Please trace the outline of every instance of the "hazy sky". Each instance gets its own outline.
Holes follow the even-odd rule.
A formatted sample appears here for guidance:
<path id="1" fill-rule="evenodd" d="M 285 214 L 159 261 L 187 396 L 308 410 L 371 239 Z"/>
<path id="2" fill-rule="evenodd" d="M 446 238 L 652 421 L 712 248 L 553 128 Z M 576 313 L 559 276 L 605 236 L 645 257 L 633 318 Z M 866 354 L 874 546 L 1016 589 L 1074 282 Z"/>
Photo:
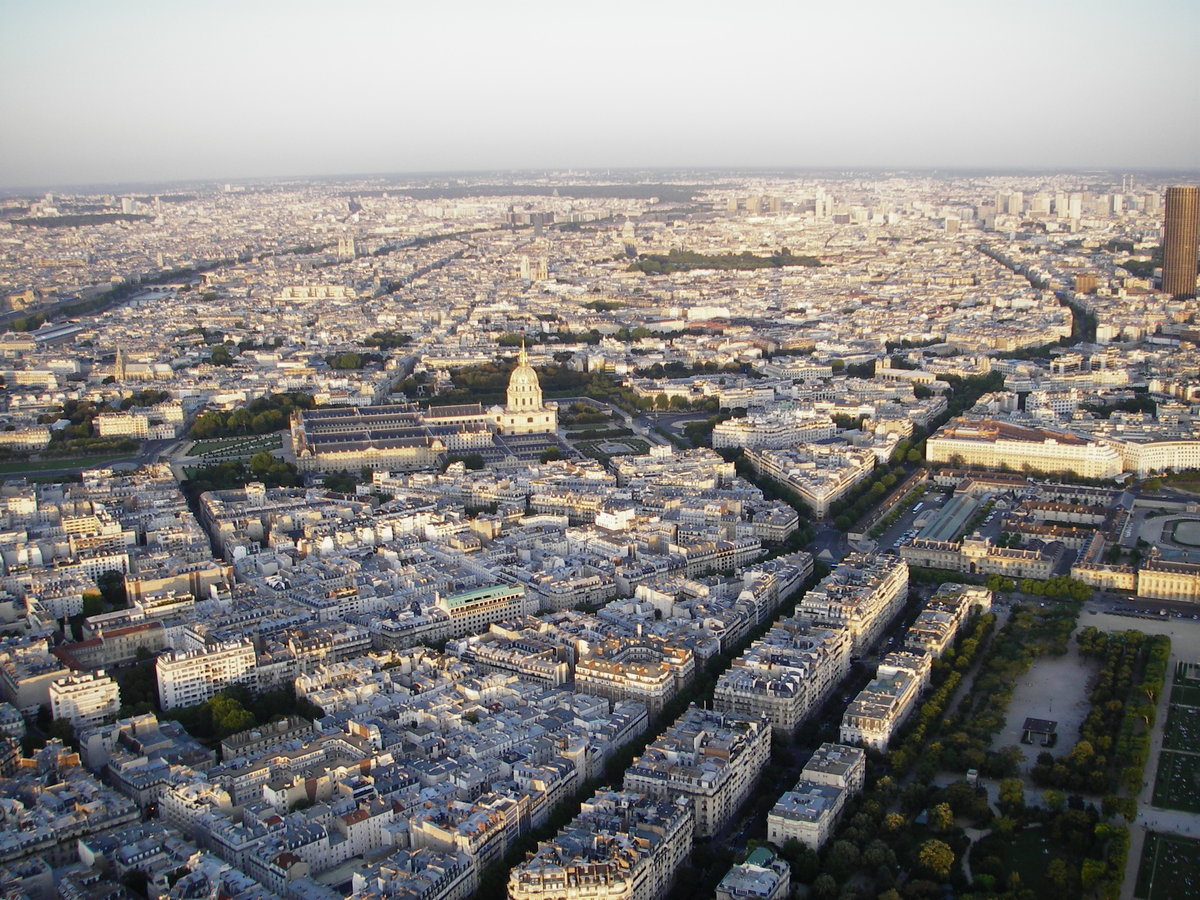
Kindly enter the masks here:
<path id="1" fill-rule="evenodd" d="M 0 0 L 0 186 L 498 168 L 673 166 L 1200 167 L 1200 3 L 1195 0 L 726 0 L 544 0 L 336 0 L 327 3 L 298 0 Z"/>

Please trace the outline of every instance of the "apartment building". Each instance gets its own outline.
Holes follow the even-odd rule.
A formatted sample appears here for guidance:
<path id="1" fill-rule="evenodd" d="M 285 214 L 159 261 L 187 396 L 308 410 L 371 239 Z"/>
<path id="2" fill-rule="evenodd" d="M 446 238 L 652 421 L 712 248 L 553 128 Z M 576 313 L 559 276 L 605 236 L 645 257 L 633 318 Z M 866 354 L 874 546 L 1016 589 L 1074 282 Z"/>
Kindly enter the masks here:
<path id="1" fill-rule="evenodd" d="M 780 620 L 759 640 L 754 642 L 720 677 L 714 692 L 713 706 L 719 711 L 745 718 L 767 717 L 778 734 L 789 734 L 821 707 L 849 670 L 852 642 L 849 630 L 841 626 L 821 626 L 807 619 L 797 617 Z"/>
<path id="2" fill-rule="evenodd" d="M 757 847 L 747 858 L 745 862 L 733 866 L 717 886 L 714 900 L 783 900 L 791 894 L 790 866 L 765 847 Z"/>
<path id="3" fill-rule="evenodd" d="M 527 597 L 525 589 L 522 585 L 499 584 L 464 591 L 438 598 L 436 605 L 448 614 L 450 623 L 449 636 L 454 637 L 485 631 L 491 623 L 537 612 L 537 600 Z"/>
<path id="4" fill-rule="evenodd" d="M 508 887 L 510 900 L 578 900 L 603 896 L 608 900 L 657 900 L 667 895 L 677 871 L 692 849 L 694 825 L 691 803 L 685 799 L 672 803 L 639 793 L 602 790 L 582 804 L 580 813 L 551 840 L 539 844 L 537 852 L 510 872 Z"/>
<path id="5" fill-rule="evenodd" d="M 928 676 L 930 659 L 926 654 L 919 657 L 923 664 L 912 660 L 897 659 L 898 654 L 890 654 L 878 668 L 876 676 L 853 700 L 844 713 L 841 726 L 840 739 L 844 744 L 858 744 L 881 751 L 885 750 L 892 736 L 915 707 L 921 690 Z"/>
<path id="6" fill-rule="evenodd" d="M 756 413 L 740 418 L 733 418 L 719 423 L 713 428 L 712 445 L 714 449 L 735 448 L 757 448 L 782 449 L 802 443 L 824 441 L 836 435 L 836 426 L 827 414 L 820 414 L 813 410 L 774 409 L 764 413 Z"/>
<path id="7" fill-rule="evenodd" d="M 888 554 L 852 553 L 814 588 L 806 593 L 797 606 L 797 613 L 828 625 L 846 627 L 850 633 L 855 657 L 863 655 L 877 640 L 907 600 L 908 566 L 904 560 Z"/>
<path id="8" fill-rule="evenodd" d="M 743 719 L 693 706 L 648 746 L 625 772 L 624 790 L 646 793 L 665 800 L 684 796 L 692 798 L 697 837 L 711 837 L 730 820 L 756 782 L 770 755 L 771 727 L 768 718 Z"/>
<path id="9" fill-rule="evenodd" d="M 118 684 L 101 669 L 93 673 L 78 673 L 57 679 L 49 685 L 49 694 L 53 719 L 69 721 L 77 730 L 94 726 L 115 718 L 120 705 L 120 689 Z"/>
<path id="10" fill-rule="evenodd" d="M 905 637 L 905 648 L 916 653 L 926 653 L 935 658 L 940 657 L 953 641 L 974 610 L 978 609 L 981 615 L 989 612 L 992 606 L 993 593 L 983 587 L 950 583 L 943 583 L 933 594 L 907 631 Z"/>
<path id="11" fill-rule="evenodd" d="M 249 638 L 196 650 L 180 651 L 157 657 L 155 666 L 161 707 L 165 709 L 194 705 L 206 701 L 233 684 L 241 684 L 255 690 L 257 680 L 255 648 Z"/>
<path id="12" fill-rule="evenodd" d="M 821 745 L 805 768 L 793 789 L 782 795 L 768 815 L 768 841 L 780 847 L 791 838 L 814 850 L 819 850 L 830 836 L 838 817 L 848 798 L 862 789 L 865 777 L 865 752 L 860 748 L 828 743 Z"/>
<path id="13" fill-rule="evenodd" d="M 760 448 L 746 449 L 745 458 L 755 471 L 785 484 L 799 495 L 817 518 L 825 517 L 834 503 L 872 473 L 876 463 L 876 456 L 872 451 L 838 444 L 822 444 L 808 443 L 775 450 Z"/>

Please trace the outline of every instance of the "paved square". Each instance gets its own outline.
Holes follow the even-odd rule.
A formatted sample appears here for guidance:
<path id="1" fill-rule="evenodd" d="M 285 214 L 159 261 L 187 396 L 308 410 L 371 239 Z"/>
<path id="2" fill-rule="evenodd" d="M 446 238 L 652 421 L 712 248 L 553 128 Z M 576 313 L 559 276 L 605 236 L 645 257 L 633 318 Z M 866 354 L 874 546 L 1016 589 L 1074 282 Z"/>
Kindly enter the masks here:
<path id="1" fill-rule="evenodd" d="M 1069 752 L 1079 738 L 1079 730 L 1090 709 L 1088 685 L 1099 669 L 1097 662 L 1080 657 L 1073 637 L 1068 653 L 1061 657 L 1041 657 L 1035 660 L 1029 671 L 1019 680 L 1008 708 L 1005 726 L 992 742 L 993 750 L 1015 745 L 1020 747 L 1026 758 L 1026 771 L 1036 764 L 1037 756 L 1048 749 L 1039 744 L 1021 744 L 1024 721 L 1029 717 L 1056 721 L 1057 745 L 1048 750 L 1058 756 Z"/>

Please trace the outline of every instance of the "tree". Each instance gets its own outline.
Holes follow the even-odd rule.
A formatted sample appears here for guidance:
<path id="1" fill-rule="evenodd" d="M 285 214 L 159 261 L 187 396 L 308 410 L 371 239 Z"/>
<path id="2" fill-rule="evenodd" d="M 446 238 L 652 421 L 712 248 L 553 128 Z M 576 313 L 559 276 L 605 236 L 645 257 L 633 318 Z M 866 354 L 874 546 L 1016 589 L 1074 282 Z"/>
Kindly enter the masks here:
<path id="1" fill-rule="evenodd" d="M 837 896 L 838 884 L 834 877 L 829 874 L 822 874 L 812 883 L 812 895 L 820 900 L 831 900 Z"/>
<path id="2" fill-rule="evenodd" d="M 1089 891 L 1093 890 L 1105 873 L 1106 866 L 1104 861 L 1090 858 L 1085 858 L 1081 866 L 1080 877 L 1081 885 L 1085 891 Z"/>
<path id="3" fill-rule="evenodd" d="M 46 732 L 50 738 L 55 738 L 59 740 L 65 745 L 75 747 L 76 743 L 75 729 L 70 721 L 66 719 L 56 719 L 47 727 Z"/>
<path id="4" fill-rule="evenodd" d="M 924 842 L 920 847 L 918 855 L 918 861 L 921 866 L 939 879 L 946 879 L 955 863 L 955 855 L 952 849 L 943 841 L 932 839 Z"/>
<path id="5" fill-rule="evenodd" d="M 1017 778 L 1006 778 L 1000 782 L 998 800 L 1000 808 L 1007 813 L 1014 813 L 1023 811 L 1025 807 L 1023 782 Z"/>
<path id="6" fill-rule="evenodd" d="M 794 878 L 805 883 L 810 883 L 820 874 L 820 858 L 816 851 L 806 846 L 802 846 L 792 865 L 792 873 Z"/>
<path id="7" fill-rule="evenodd" d="M 790 836 L 783 844 L 778 854 L 787 861 L 792 864 L 797 860 L 804 847 L 796 838 Z"/>
<path id="8" fill-rule="evenodd" d="M 1049 864 L 1046 870 L 1046 878 L 1050 885 L 1054 887 L 1057 892 L 1065 892 L 1069 888 L 1070 882 L 1070 874 L 1068 870 L 1066 862 L 1060 858 L 1055 858 Z"/>
<path id="9" fill-rule="evenodd" d="M 872 870 L 877 870 L 881 867 L 885 867 L 889 865 L 890 861 L 890 850 L 881 840 L 875 840 L 863 851 L 862 861 L 864 868 Z"/>
<path id="10" fill-rule="evenodd" d="M 110 569 L 97 577 L 96 582 L 104 602 L 108 604 L 109 608 L 120 609 L 128 606 L 128 600 L 124 573 L 118 570 Z"/>
<path id="11" fill-rule="evenodd" d="M 468 470 L 482 470 L 487 465 L 481 453 L 474 452 L 463 455 L 452 455 L 447 458 L 447 467 L 451 464 L 455 462 L 461 461 Z"/>
<path id="12" fill-rule="evenodd" d="M 105 611 L 102 594 L 97 590 L 88 590 L 83 593 L 82 614 L 85 618 L 97 615 Z"/>
<path id="13" fill-rule="evenodd" d="M 254 726 L 255 722 L 254 714 L 243 707 L 237 699 L 227 694 L 219 694 L 208 702 L 208 710 L 211 717 L 213 728 L 217 731 L 217 736 L 223 738 Z"/>
<path id="14" fill-rule="evenodd" d="M 375 332 L 364 341 L 364 345 L 386 350 L 408 345 L 413 340 L 409 334 L 388 330 Z"/>
<path id="15" fill-rule="evenodd" d="M 854 844 L 847 840 L 837 840 L 831 847 L 825 863 L 827 871 L 840 881 L 844 881 L 858 868 L 861 857 L 859 850 Z"/>
<path id="16" fill-rule="evenodd" d="M 352 352 L 346 352 L 341 354 L 331 355 L 326 357 L 326 361 L 332 368 L 341 370 L 362 369 L 366 360 L 363 355 Z"/>
<path id="17" fill-rule="evenodd" d="M 953 821 L 954 817 L 952 809 L 948 803 L 943 802 L 936 805 L 930 810 L 929 819 L 930 826 L 936 831 L 944 832 L 950 830 L 953 826 Z"/>

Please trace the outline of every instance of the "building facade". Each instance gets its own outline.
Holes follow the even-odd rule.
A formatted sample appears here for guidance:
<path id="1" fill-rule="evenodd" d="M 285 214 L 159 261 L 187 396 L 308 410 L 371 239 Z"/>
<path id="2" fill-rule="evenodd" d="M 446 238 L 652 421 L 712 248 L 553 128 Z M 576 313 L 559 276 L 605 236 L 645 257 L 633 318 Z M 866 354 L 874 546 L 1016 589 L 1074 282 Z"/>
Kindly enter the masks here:
<path id="1" fill-rule="evenodd" d="M 242 684 L 254 689 L 256 685 L 256 656 L 253 644 L 249 639 L 203 649 L 179 652 L 157 657 L 156 665 L 160 702 L 163 709 L 194 705 L 206 701 L 233 684 Z"/>
<path id="2" fill-rule="evenodd" d="M 77 673 L 51 682 L 49 691 L 53 719 L 69 721 L 77 730 L 101 724 L 115 718 L 120 705 L 120 690 L 118 684 L 101 669 L 94 673 Z"/>
<path id="3" fill-rule="evenodd" d="M 1070 433 L 1023 427 L 994 419 L 972 420 L 958 418 L 951 421 L 927 440 L 926 457 L 929 463 L 972 466 L 994 469 L 1006 467 L 1019 471 L 1027 467 L 1042 472 L 1065 472 L 1084 478 L 1106 479 L 1115 477 L 1122 472 L 1121 454 L 1114 448 L 1100 441 L 1089 440 Z"/>
<path id="4" fill-rule="evenodd" d="M 694 826 L 691 804 L 685 799 L 675 804 L 637 793 L 602 790 L 582 805 L 579 815 L 549 841 L 540 843 L 536 852 L 510 872 L 508 887 L 509 900 L 570 900 L 601 897 L 607 900 L 656 900 L 667 895 L 677 871 L 692 849 Z"/>
<path id="5" fill-rule="evenodd" d="M 693 802 L 697 837 L 711 837 L 732 818 L 757 780 L 770 755 L 771 727 L 768 718 L 742 719 L 692 706 L 626 769 L 624 784 L 626 790 L 646 793 L 665 800 L 687 795 Z"/>

